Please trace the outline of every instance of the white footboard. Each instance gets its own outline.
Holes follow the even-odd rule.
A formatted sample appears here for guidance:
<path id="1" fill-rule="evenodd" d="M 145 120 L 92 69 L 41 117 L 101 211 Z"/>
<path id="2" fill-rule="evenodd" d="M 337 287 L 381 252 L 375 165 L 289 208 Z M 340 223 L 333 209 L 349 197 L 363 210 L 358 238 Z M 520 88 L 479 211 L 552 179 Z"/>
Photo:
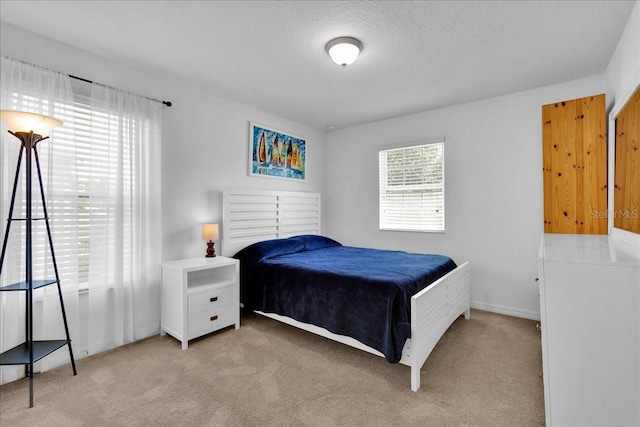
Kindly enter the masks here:
<path id="1" fill-rule="evenodd" d="M 408 353 L 411 370 L 411 389 L 416 392 L 420 386 L 420 372 L 422 366 L 439 340 L 452 323 L 463 313 L 468 320 L 470 315 L 470 264 L 466 262 L 441 278 L 428 287 L 413 296 L 411 302 L 411 341 L 405 349 Z"/>
<path id="2" fill-rule="evenodd" d="M 411 389 L 416 392 L 420 386 L 420 371 L 432 350 L 449 326 L 463 313 L 468 320 L 470 315 L 470 264 L 466 262 L 457 268 L 441 278 L 422 291 L 414 295 L 411 302 L 411 337 L 407 341 L 403 349 L 401 363 L 411 368 Z M 295 320 L 278 314 L 255 311 L 259 314 L 356 348 L 384 357 L 382 353 L 350 337 L 333 333 L 323 328 Z"/>

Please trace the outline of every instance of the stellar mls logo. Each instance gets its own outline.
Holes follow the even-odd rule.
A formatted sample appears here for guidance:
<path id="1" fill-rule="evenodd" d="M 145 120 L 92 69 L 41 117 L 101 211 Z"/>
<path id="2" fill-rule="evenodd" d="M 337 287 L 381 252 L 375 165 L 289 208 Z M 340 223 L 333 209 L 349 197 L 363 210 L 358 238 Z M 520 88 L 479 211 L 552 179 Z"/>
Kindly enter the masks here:
<path id="1" fill-rule="evenodd" d="M 639 211 L 637 209 L 611 210 L 602 211 L 591 209 L 589 212 L 589 217 L 592 219 L 613 218 L 614 219 L 622 218 L 627 219 L 637 219 L 640 215 Z"/>

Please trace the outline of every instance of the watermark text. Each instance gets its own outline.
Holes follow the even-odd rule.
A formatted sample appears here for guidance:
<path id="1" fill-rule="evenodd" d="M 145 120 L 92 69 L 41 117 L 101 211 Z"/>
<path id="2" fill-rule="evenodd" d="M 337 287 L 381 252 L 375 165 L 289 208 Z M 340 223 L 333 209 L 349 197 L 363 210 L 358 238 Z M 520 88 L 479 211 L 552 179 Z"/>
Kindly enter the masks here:
<path id="1" fill-rule="evenodd" d="M 589 218 L 594 219 L 611 218 L 616 219 L 620 218 L 627 219 L 637 219 L 640 215 L 639 210 L 635 209 L 609 210 L 604 211 L 600 210 L 591 209 L 589 212 Z"/>

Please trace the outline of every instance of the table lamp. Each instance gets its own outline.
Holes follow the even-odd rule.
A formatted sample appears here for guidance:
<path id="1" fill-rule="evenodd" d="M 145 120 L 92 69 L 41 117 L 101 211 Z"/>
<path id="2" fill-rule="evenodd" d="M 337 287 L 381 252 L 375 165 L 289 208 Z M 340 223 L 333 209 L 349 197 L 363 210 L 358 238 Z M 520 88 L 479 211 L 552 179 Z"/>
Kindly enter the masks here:
<path id="1" fill-rule="evenodd" d="M 219 235 L 219 224 L 203 224 L 202 231 L 202 239 L 207 241 L 207 248 L 206 257 L 216 257 L 214 246 L 214 241 L 218 239 Z"/>

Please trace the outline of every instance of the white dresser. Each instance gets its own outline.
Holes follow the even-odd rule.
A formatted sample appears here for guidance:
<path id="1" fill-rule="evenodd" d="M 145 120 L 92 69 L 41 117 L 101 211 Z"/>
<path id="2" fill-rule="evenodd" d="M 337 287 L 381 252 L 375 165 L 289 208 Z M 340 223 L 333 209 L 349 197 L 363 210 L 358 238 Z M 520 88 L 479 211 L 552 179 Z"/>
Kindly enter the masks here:
<path id="1" fill-rule="evenodd" d="M 541 242 L 538 261 L 540 287 L 543 369 L 546 424 L 550 426 L 639 426 L 640 420 L 640 250 L 606 235 L 544 234 Z"/>
<path id="2" fill-rule="evenodd" d="M 193 339 L 231 325 L 238 329 L 240 325 L 239 282 L 239 260 L 219 256 L 208 258 L 193 258 L 162 263 L 161 318 L 161 335 L 169 334 L 182 342 L 182 349 L 188 349 L 188 340 Z"/>

